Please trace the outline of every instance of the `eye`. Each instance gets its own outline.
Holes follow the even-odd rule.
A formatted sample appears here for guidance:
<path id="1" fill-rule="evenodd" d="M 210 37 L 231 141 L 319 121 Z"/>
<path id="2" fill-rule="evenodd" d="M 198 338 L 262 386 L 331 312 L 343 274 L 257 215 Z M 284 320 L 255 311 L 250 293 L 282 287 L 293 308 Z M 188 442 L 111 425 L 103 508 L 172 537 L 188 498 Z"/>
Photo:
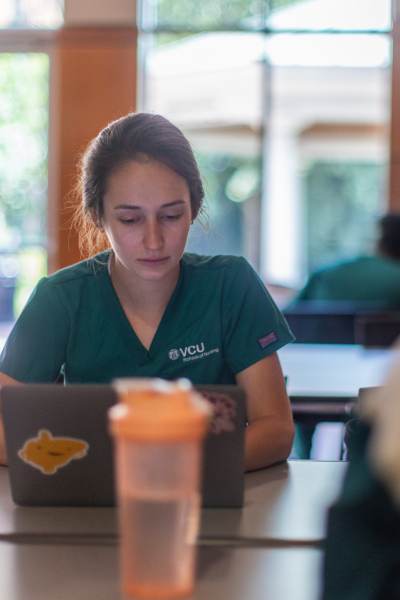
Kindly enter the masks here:
<path id="1" fill-rule="evenodd" d="M 140 218 L 138 217 L 134 218 L 123 218 L 125 219 L 120 218 L 119 221 L 124 224 L 136 224 L 140 222 Z"/>
<path id="2" fill-rule="evenodd" d="M 43 449 L 42 448 L 42 446 L 41 445 L 37 445 L 36 449 L 37 448 L 39 450 Z"/>
<path id="3" fill-rule="evenodd" d="M 174 221 L 180 219 L 183 215 L 183 213 L 178 213 L 180 214 L 169 214 L 161 215 L 161 219 L 163 220 L 170 221 Z"/>

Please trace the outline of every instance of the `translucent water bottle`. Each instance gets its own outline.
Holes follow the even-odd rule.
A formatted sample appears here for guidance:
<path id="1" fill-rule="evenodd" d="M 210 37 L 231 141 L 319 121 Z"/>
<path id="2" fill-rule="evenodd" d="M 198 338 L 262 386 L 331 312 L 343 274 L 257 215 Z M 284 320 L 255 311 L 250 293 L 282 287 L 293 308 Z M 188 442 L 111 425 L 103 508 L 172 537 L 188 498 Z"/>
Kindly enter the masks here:
<path id="1" fill-rule="evenodd" d="M 115 384 L 121 402 L 110 410 L 111 429 L 115 440 L 115 459 L 121 545 L 121 565 L 122 585 L 124 593 L 135 598 L 178 598 L 191 595 L 194 583 L 195 552 L 200 508 L 200 471 L 203 439 L 207 428 L 211 410 L 209 404 L 194 392 L 188 380 L 180 380 L 174 383 L 157 380 L 118 380 Z"/>

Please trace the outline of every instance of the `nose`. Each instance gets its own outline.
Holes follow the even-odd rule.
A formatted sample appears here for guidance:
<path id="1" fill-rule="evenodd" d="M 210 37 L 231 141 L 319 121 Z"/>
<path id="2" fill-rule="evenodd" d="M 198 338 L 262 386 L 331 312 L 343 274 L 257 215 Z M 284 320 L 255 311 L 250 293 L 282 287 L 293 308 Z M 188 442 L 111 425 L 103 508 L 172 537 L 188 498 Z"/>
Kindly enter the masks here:
<path id="1" fill-rule="evenodd" d="M 163 245 L 163 237 L 161 227 L 159 223 L 155 220 L 149 220 L 146 224 L 144 234 L 144 245 L 146 249 L 151 250 L 160 250 Z"/>

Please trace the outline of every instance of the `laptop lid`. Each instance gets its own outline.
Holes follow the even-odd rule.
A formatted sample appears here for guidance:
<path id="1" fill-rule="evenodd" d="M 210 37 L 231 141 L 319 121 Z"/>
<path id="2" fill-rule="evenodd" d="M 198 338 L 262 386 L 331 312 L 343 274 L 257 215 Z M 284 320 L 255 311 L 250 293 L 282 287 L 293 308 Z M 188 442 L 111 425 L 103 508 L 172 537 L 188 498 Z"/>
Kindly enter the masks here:
<path id="1" fill-rule="evenodd" d="M 116 393 L 111 386 L 93 385 L 75 385 L 67 386 L 47 384 L 29 384 L 4 387 L 1 391 L 1 405 L 4 427 L 11 491 L 14 503 L 24 505 L 93 505 L 106 506 L 114 504 L 114 495 L 112 440 L 108 432 L 107 411 L 117 400 Z"/>
<path id="2" fill-rule="evenodd" d="M 244 485 L 244 437 L 246 422 L 246 411 L 245 396 L 243 390 L 237 386 L 219 385 L 211 385 L 209 386 L 195 386 L 197 391 L 213 404 L 213 417 L 208 434 L 205 440 L 203 463 L 203 507 L 243 507 Z"/>
<path id="3" fill-rule="evenodd" d="M 1 408 L 4 424 L 11 491 L 14 502 L 21 505 L 54 506 L 110 506 L 114 504 L 113 442 L 108 430 L 107 410 L 117 401 L 116 391 L 109 385 L 77 385 L 29 384 L 20 386 L 6 386 L 1 389 Z M 197 390 L 204 395 L 215 407 L 213 420 L 205 444 L 203 467 L 203 506 L 224 507 L 242 506 L 243 502 L 243 459 L 245 416 L 244 392 L 235 386 L 197 386 Z"/>

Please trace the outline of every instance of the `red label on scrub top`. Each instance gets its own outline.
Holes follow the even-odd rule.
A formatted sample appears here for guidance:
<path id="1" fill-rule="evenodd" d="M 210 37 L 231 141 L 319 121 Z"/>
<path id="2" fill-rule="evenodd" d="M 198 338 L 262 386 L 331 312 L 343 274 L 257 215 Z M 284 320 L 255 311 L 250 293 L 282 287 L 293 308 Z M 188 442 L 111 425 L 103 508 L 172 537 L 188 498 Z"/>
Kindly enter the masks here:
<path id="1" fill-rule="evenodd" d="M 272 343 L 277 341 L 277 336 L 275 332 L 271 332 L 265 336 L 257 340 L 260 345 L 262 349 L 266 347 Z"/>

